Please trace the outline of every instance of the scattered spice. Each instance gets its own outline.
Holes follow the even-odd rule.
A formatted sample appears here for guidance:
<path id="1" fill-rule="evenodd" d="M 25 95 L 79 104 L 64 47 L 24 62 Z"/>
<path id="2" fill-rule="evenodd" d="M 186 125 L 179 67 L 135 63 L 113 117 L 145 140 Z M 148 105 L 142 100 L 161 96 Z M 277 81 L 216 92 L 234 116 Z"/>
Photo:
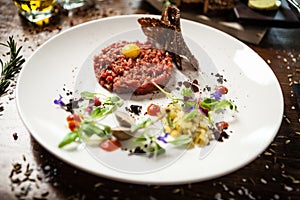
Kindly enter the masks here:
<path id="1" fill-rule="evenodd" d="M 283 173 L 284 174 L 280 174 L 285 178 L 287 178 L 291 180 L 293 182 L 291 183 L 298 184 L 300 183 L 300 180 L 298 180 L 292 176 L 291 175 L 287 175 Z"/>
<path id="2" fill-rule="evenodd" d="M 284 189 L 289 192 L 294 190 L 293 189 L 293 188 L 289 186 L 288 187 L 285 183 L 284 185 Z"/>
<path id="3" fill-rule="evenodd" d="M 266 151 L 265 153 L 264 151 L 264 155 L 268 156 L 272 156 L 272 153 Z"/>
<path id="4" fill-rule="evenodd" d="M 181 191 L 181 189 L 179 188 L 177 188 L 173 190 L 172 193 L 175 194 L 182 192 Z"/>
<path id="5" fill-rule="evenodd" d="M 16 132 L 12 134 L 12 135 L 15 141 L 16 140 L 18 139 L 18 134 Z"/>
<path id="6" fill-rule="evenodd" d="M 191 83 L 187 81 L 184 81 L 183 84 L 186 88 L 189 88 L 191 85 Z"/>
<path id="7" fill-rule="evenodd" d="M 40 190 L 40 186 L 44 181 L 44 180 L 39 173 L 38 169 L 34 168 L 28 163 L 26 158 L 24 154 L 22 157 L 22 162 L 20 162 L 12 163 L 12 169 L 9 176 L 10 181 L 11 191 L 15 193 L 15 197 L 19 199 L 47 199 L 49 192 L 44 190 L 39 193 L 41 194 L 37 194 L 38 190 Z"/>
<path id="8" fill-rule="evenodd" d="M 284 120 L 289 124 L 291 124 L 291 122 L 286 115 L 283 115 Z"/>
<path id="9" fill-rule="evenodd" d="M 266 184 L 267 184 L 267 181 L 264 179 L 262 178 L 260 179 L 261 183 Z"/>
<path id="10" fill-rule="evenodd" d="M 285 144 L 289 144 L 291 141 L 292 140 L 287 140 L 286 139 Z"/>
<path id="11" fill-rule="evenodd" d="M 227 81 L 228 80 L 224 79 L 224 76 L 218 73 L 214 76 L 217 77 L 217 82 L 222 85 L 223 83 Z"/>
<path id="12" fill-rule="evenodd" d="M 273 153 L 274 154 L 277 152 L 271 148 L 269 148 L 269 151 Z"/>
<path id="13" fill-rule="evenodd" d="M 103 185 L 103 183 L 99 182 L 95 184 L 94 187 L 95 188 L 97 188 Z"/>

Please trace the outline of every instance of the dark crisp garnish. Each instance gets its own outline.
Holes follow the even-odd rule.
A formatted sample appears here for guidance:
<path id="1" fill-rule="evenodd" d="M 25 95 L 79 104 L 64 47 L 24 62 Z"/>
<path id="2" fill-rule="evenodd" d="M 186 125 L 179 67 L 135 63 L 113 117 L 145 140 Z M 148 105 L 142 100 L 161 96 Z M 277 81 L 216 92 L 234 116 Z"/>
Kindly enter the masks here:
<path id="1" fill-rule="evenodd" d="M 69 102 L 70 103 L 65 104 L 63 107 L 67 112 L 74 113 L 74 109 L 79 108 L 79 102 L 83 100 L 84 99 L 77 99 L 79 100 L 74 99 L 70 99 Z"/>
<path id="2" fill-rule="evenodd" d="M 220 131 L 216 131 L 213 133 L 215 138 L 218 142 L 222 142 L 225 140 L 223 139 L 228 139 L 229 137 L 229 136 L 225 131 L 219 132 Z"/>
<path id="3" fill-rule="evenodd" d="M 197 60 L 191 52 L 185 42 L 181 32 L 180 21 L 180 10 L 175 6 L 169 6 L 164 10 L 162 14 L 161 19 L 152 18 L 146 17 L 148 18 L 139 18 L 138 21 L 141 25 L 143 32 L 147 36 L 148 40 L 155 44 L 157 48 L 161 48 L 171 53 L 174 61 L 178 69 L 182 69 L 181 57 L 187 58 L 193 67 L 197 70 L 199 65 Z"/>
<path id="4" fill-rule="evenodd" d="M 137 115 L 140 115 L 142 108 L 142 106 L 136 105 L 130 105 L 129 109 L 128 107 L 124 108 L 126 109 L 126 111 L 133 113 Z"/>

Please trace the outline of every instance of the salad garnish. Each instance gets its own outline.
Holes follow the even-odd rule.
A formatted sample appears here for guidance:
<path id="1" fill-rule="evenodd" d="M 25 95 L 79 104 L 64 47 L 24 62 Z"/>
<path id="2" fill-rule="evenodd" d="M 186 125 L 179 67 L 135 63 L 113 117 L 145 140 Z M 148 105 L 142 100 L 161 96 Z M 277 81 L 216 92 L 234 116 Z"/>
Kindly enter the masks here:
<path id="1" fill-rule="evenodd" d="M 62 148 L 72 143 L 93 142 L 99 142 L 99 147 L 107 151 L 112 151 L 121 147 L 122 150 L 128 150 L 130 155 L 142 155 L 150 157 L 154 157 L 167 152 L 169 146 L 177 147 L 178 146 L 189 148 L 208 145 L 211 140 L 216 140 L 221 141 L 229 136 L 225 131 L 229 126 L 228 122 L 222 121 L 215 122 L 214 115 L 227 109 L 236 111 L 238 107 L 231 101 L 222 97 L 228 93 L 227 87 L 219 86 L 214 89 L 208 97 L 201 97 L 201 90 L 195 90 L 193 87 L 200 87 L 192 82 L 192 87 L 183 87 L 179 96 L 168 92 L 155 83 L 153 83 L 171 102 L 165 107 L 160 107 L 154 104 L 150 104 L 146 111 L 149 112 L 149 107 L 155 107 L 155 114 L 148 114 L 148 117 L 137 121 L 127 113 L 119 111 L 123 106 L 124 102 L 119 96 L 108 96 L 98 93 L 86 92 L 82 92 L 78 101 L 78 107 L 67 117 L 68 127 L 70 131 L 57 147 Z M 115 115 L 119 125 L 115 127 L 104 123 L 103 119 L 110 115 Z M 55 104 L 61 107 L 66 107 L 61 94 L 58 99 L 54 100 Z M 130 140 L 130 145 L 123 143 L 123 140 Z"/>

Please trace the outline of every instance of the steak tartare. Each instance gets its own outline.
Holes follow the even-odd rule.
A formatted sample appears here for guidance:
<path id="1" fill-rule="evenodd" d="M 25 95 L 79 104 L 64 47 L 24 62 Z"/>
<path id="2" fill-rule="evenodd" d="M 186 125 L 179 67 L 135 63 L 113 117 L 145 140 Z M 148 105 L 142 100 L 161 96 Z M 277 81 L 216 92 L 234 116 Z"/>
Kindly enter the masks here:
<path id="1" fill-rule="evenodd" d="M 150 93 L 158 89 L 151 83 L 154 82 L 161 86 L 165 86 L 171 77 L 173 65 L 171 55 L 164 50 L 155 48 L 150 42 L 145 42 L 143 43 L 138 41 L 134 42 L 121 41 L 121 42 L 114 43 L 103 49 L 100 54 L 94 57 L 94 68 L 97 80 L 102 86 L 110 91 L 118 93 L 128 93 L 133 92 L 134 94 L 141 95 Z M 122 48 L 127 45 L 135 45 L 139 47 L 139 54 L 134 57 L 128 57 L 122 52 Z"/>

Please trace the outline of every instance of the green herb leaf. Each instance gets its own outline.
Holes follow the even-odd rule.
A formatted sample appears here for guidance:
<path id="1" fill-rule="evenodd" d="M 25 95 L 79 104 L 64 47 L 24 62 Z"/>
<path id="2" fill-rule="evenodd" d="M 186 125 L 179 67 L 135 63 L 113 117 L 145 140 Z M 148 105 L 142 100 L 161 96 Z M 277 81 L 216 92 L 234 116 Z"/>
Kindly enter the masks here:
<path id="1" fill-rule="evenodd" d="M 228 108 L 232 110 L 236 110 L 237 109 L 236 105 L 234 105 L 231 101 L 225 100 L 221 100 L 223 101 L 220 101 L 215 105 L 213 110 L 217 111 L 218 110 L 224 108 Z"/>
<path id="2" fill-rule="evenodd" d="M 136 142 L 146 142 L 147 140 L 148 139 L 143 136 L 140 137 L 137 137 L 133 140 Z"/>
<path id="3" fill-rule="evenodd" d="M 86 91 L 84 91 L 80 93 L 80 96 L 84 99 L 89 99 L 97 97 L 98 93 L 94 93 Z"/>
<path id="4" fill-rule="evenodd" d="M 61 148 L 69 144 L 74 142 L 79 138 L 79 134 L 78 130 L 74 130 L 76 131 L 70 132 L 68 133 L 63 140 L 59 143 L 58 147 Z"/>
<path id="5" fill-rule="evenodd" d="M 163 94 L 166 94 L 164 95 L 173 101 L 173 103 L 177 103 L 179 101 L 183 101 L 183 99 L 180 99 L 176 97 L 171 95 L 172 94 L 167 92 L 157 84 L 154 82 L 151 83 L 156 86 Z"/>
<path id="6" fill-rule="evenodd" d="M 111 134 L 111 127 L 107 125 L 101 124 L 101 126 L 102 126 L 105 133 L 107 134 Z"/>
<path id="7" fill-rule="evenodd" d="M 145 128 L 152 124 L 152 120 L 149 118 L 147 119 L 142 122 L 131 126 L 131 132 L 134 132 L 138 130 L 138 129 Z"/>
<path id="8" fill-rule="evenodd" d="M 80 128 L 81 128 L 84 133 L 89 137 L 90 137 L 94 134 L 95 134 L 102 138 L 103 137 L 106 135 L 104 130 L 100 128 L 93 123 L 89 123 L 85 122 L 87 123 L 83 123 Z"/>
<path id="9" fill-rule="evenodd" d="M 94 118 L 100 118 L 108 115 L 116 111 L 117 107 L 121 107 L 123 105 L 123 101 L 118 97 L 116 96 L 112 96 L 114 97 L 108 97 L 104 103 L 103 102 L 104 107 L 96 107 L 93 111 L 92 109 L 91 117 Z"/>
<path id="10" fill-rule="evenodd" d="M 155 158 L 156 156 L 162 154 L 166 152 L 166 150 L 160 146 L 157 142 L 154 142 L 153 146 L 149 147 L 148 151 L 153 153 L 154 155 Z"/>
<path id="11" fill-rule="evenodd" d="M 188 120 L 194 118 L 200 114 L 197 109 L 194 109 L 192 110 L 184 116 L 184 120 Z"/>
<path id="12" fill-rule="evenodd" d="M 169 126 L 174 128 L 174 124 L 172 122 L 171 118 L 171 114 L 172 113 L 168 112 L 166 117 L 167 121 L 167 122 Z"/>
<path id="13" fill-rule="evenodd" d="M 187 97 L 192 97 L 193 93 L 192 89 L 190 88 L 183 88 L 181 92 L 181 95 Z"/>
<path id="14" fill-rule="evenodd" d="M 192 138 L 190 136 L 186 135 L 182 135 L 178 137 L 171 141 L 169 141 L 167 142 L 176 146 L 182 146 L 180 145 L 190 144 L 188 143 L 192 142 Z"/>
<path id="15" fill-rule="evenodd" d="M 101 118 L 110 114 L 116 110 L 116 106 L 112 105 L 107 105 L 104 107 L 96 107 L 93 111 L 92 109 L 91 116 L 93 118 Z"/>
<path id="16" fill-rule="evenodd" d="M 101 138 L 110 138 L 111 136 L 111 128 L 108 126 L 103 124 L 99 124 L 93 121 L 84 121 L 80 127 L 80 128 L 84 134 L 88 137 L 90 137 L 95 134 Z"/>
<path id="17" fill-rule="evenodd" d="M 218 102 L 217 100 L 210 98 L 205 98 L 204 100 L 200 102 L 200 105 L 205 108 L 209 110 L 209 111 L 212 110 L 213 110 L 213 108 Z"/>
<path id="18" fill-rule="evenodd" d="M 119 107 L 121 107 L 122 106 L 124 102 L 118 97 L 117 96 L 113 96 L 111 97 L 110 97 L 113 104 Z"/>
<path id="19" fill-rule="evenodd" d="M 206 108 L 210 111 L 216 111 L 223 108 L 227 108 L 227 107 L 231 109 L 231 110 L 235 110 L 237 109 L 236 105 L 235 105 L 230 101 L 223 99 L 225 100 L 221 100 L 219 101 L 211 98 L 207 98 L 202 102 L 200 102 L 200 105 L 205 108 Z"/>

